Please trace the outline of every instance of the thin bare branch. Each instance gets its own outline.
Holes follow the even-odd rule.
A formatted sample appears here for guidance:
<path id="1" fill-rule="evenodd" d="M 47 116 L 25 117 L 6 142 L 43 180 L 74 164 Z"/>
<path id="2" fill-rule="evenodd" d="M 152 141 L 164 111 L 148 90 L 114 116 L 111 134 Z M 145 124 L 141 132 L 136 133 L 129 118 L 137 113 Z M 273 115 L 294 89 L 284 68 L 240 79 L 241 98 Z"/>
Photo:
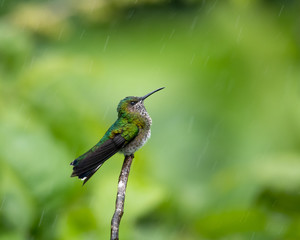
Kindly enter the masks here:
<path id="1" fill-rule="evenodd" d="M 122 168 L 119 178 L 118 189 L 116 201 L 116 207 L 111 223 L 111 240 L 119 240 L 119 227 L 122 216 L 124 212 L 124 207 L 126 188 L 129 174 L 132 161 L 134 157 L 134 155 L 129 155 L 131 156 L 125 156 L 124 162 Z"/>

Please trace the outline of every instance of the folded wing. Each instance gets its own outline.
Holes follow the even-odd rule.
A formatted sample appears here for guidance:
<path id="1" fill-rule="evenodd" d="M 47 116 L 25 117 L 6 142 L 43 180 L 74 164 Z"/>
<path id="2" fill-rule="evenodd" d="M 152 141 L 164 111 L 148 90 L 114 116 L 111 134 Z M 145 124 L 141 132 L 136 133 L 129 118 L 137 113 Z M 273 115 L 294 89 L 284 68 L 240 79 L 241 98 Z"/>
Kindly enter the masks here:
<path id="1" fill-rule="evenodd" d="M 77 177 L 84 181 L 83 183 L 84 185 L 101 166 L 105 161 L 119 151 L 125 144 L 126 140 L 120 134 L 116 134 L 113 138 L 109 139 L 102 143 L 97 146 L 97 145 L 84 154 L 79 157 L 70 164 L 73 165 L 73 172 L 71 177 Z"/>

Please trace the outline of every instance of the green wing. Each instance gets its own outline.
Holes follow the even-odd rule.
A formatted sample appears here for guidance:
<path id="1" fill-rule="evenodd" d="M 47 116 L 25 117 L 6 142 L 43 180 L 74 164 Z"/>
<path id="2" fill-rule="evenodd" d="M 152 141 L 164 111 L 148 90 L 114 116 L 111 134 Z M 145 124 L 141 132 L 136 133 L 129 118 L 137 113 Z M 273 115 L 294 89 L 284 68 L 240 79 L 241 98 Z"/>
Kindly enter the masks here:
<path id="1" fill-rule="evenodd" d="M 77 177 L 84 181 L 83 185 L 88 181 L 91 176 L 101 167 L 104 162 L 120 150 L 130 142 L 137 135 L 139 130 L 137 126 L 124 121 L 117 120 L 108 130 L 103 137 L 95 146 L 72 162 L 70 164 L 74 166 L 71 177 Z"/>

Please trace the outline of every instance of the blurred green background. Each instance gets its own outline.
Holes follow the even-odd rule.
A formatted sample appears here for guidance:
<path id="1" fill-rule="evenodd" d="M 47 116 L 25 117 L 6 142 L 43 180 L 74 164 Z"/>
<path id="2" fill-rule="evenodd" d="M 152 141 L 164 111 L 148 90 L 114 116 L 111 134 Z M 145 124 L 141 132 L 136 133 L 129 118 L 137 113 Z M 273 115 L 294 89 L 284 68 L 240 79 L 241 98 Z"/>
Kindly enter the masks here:
<path id="1" fill-rule="evenodd" d="M 117 118 L 116 107 L 120 100 L 127 96 L 141 96 L 160 87 L 167 87 L 144 102 L 153 120 L 152 137 L 144 147 L 136 153 L 129 178 L 123 219 L 120 228 L 120 239 L 191 240 L 197 239 L 244 240 L 263 240 L 300 239 L 300 14 L 300 2 L 284 0 L 202 0 L 138 0 L 106 1 L 102 0 L 28 1 L 1 0 L 0 5 L 0 225 L 0 240 L 66 239 L 79 240 L 109 239 L 111 218 L 114 211 L 118 178 L 124 157 L 120 153 L 108 160 L 84 187 L 78 179 L 70 178 L 72 169 L 69 163 L 94 145 Z"/>

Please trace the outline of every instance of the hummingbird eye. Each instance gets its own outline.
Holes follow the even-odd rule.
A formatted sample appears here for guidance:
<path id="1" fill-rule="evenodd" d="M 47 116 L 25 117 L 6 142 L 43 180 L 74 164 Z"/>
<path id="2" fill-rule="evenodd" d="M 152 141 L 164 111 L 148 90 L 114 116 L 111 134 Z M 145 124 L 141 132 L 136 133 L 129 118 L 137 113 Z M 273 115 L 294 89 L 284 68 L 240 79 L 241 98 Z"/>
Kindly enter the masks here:
<path id="1" fill-rule="evenodd" d="M 131 101 L 130 103 L 132 106 L 136 104 L 136 102 L 135 101 Z"/>

